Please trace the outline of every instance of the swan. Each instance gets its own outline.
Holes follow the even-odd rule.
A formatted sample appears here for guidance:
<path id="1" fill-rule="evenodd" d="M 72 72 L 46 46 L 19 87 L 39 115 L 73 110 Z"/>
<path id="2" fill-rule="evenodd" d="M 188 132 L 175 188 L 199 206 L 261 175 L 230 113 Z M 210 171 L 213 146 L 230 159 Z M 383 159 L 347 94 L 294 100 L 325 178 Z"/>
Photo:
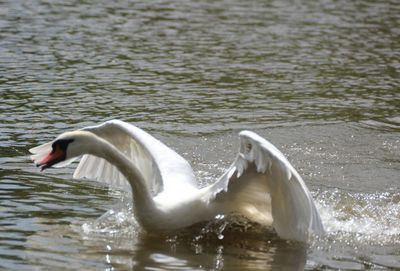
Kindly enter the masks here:
<path id="1" fill-rule="evenodd" d="M 140 226 L 147 232 L 155 232 L 175 230 L 189 226 L 199 222 L 210 221 L 218 215 L 236 213 L 244 216 L 250 220 L 268 226 L 272 226 L 280 238 L 302 242 L 307 242 L 312 234 L 322 235 L 324 230 L 320 217 L 310 193 L 301 177 L 280 151 L 268 141 L 250 130 L 239 132 L 240 145 L 239 152 L 232 164 L 222 176 L 214 183 L 202 188 L 198 188 L 194 172 L 188 162 L 177 153 L 143 130 L 120 120 L 111 120 L 99 125 L 61 134 L 55 140 L 31 149 L 31 158 L 41 170 L 53 167 L 64 167 L 82 155 L 83 156 L 72 176 L 77 179 L 86 178 L 105 182 L 114 188 L 131 189 L 133 198 L 133 212 Z"/>

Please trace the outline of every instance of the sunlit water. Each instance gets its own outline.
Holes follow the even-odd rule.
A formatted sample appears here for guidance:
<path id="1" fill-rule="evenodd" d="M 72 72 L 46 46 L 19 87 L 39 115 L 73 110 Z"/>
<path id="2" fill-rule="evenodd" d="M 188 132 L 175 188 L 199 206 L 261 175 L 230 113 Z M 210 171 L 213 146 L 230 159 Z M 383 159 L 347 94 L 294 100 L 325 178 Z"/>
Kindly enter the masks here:
<path id="1" fill-rule="evenodd" d="M 147 2 L 123 1 L 51 1 L 10 1 L 0 3 L 0 269 L 21 270 L 43 269 L 106 270 L 142 269 L 159 270 L 283 270 L 321 269 L 383 270 L 400 268 L 400 27 L 400 5 L 395 1 L 230 1 L 155 1 Z M 125 192 L 113 190 L 91 181 L 78 181 L 71 178 L 73 167 L 40 173 L 28 159 L 28 149 L 52 139 L 61 132 L 103 122 L 112 118 L 121 118 L 147 130 L 182 154 L 193 165 L 201 187 L 214 181 L 233 160 L 238 146 L 237 131 L 251 129 L 270 140 L 283 151 L 304 178 L 314 197 L 327 232 L 326 236 L 314 236 L 308 245 L 282 241 L 270 230 L 234 217 L 217 217 L 212 221 L 179 232 L 156 236 L 142 233 L 132 215 L 129 197 Z"/>

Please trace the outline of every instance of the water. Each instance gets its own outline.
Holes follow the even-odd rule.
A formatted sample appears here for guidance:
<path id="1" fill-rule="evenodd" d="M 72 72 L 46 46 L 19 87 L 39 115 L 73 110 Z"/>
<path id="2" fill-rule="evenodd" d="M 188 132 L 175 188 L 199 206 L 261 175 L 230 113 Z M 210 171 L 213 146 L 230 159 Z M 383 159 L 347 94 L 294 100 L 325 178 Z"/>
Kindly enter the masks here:
<path id="1" fill-rule="evenodd" d="M 322 269 L 387 270 L 400 268 L 400 179 L 400 91 L 400 7 L 396 1 L 275 1 L 154 1 L 148 2 L 124 1 L 31 1 L 6 1 L 0 3 L 0 269 L 23 270 L 49 269 L 222 270 L 283 270 Z M 70 178 L 74 168 L 39 172 L 28 159 L 28 148 L 52 139 L 61 132 L 99 123 L 112 118 L 119 118 L 133 123 L 157 136 L 189 160 L 199 177 L 199 186 L 214 181 L 233 160 L 237 147 L 237 131 L 251 129 L 268 138 L 285 153 L 304 178 L 314 197 L 327 231 L 326 237 L 315 237 L 308 246 L 280 240 L 272 233 L 251 224 L 237 225 L 224 218 L 168 236 L 143 235 L 130 214 L 131 206 L 125 194 L 89 181 L 77 181 Z"/>

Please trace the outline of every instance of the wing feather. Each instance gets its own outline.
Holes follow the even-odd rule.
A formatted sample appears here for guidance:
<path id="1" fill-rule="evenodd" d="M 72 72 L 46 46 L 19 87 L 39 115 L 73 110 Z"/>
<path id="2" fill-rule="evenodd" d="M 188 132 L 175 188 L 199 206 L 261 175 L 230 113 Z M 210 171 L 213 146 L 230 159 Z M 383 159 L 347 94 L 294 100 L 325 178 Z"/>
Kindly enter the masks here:
<path id="1" fill-rule="evenodd" d="M 301 177 L 281 152 L 272 144 L 255 133 L 248 131 L 243 131 L 239 134 L 240 140 L 240 148 L 237 158 L 228 170 L 211 189 L 211 196 L 219 203 L 227 202 L 228 206 L 237 210 L 255 221 L 266 222 L 272 220 L 272 225 L 281 238 L 306 242 L 311 233 L 322 234 L 324 231 L 321 220 L 310 193 Z"/>
<path id="2" fill-rule="evenodd" d="M 180 184 L 180 182 L 186 185 L 196 186 L 194 174 L 188 162 L 174 151 L 141 129 L 125 122 L 117 120 L 111 120 L 97 126 L 88 127 L 81 129 L 91 132 L 113 144 L 117 149 L 127 156 L 143 175 L 152 194 L 155 195 L 167 188 Z M 118 188 L 127 189 L 129 185 L 126 179 L 117 169 L 117 168 L 103 159 L 90 155 L 84 155 L 74 173 L 74 178 L 86 178 L 104 182 Z"/>

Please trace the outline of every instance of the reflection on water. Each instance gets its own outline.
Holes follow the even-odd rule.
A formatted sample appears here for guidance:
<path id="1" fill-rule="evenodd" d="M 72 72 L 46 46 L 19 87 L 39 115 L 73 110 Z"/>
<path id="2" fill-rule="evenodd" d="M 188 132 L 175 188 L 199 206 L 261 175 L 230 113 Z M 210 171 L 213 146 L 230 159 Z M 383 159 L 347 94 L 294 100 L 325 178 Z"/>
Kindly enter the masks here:
<path id="1" fill-rule="evenodd" d="M 150 268 L 166 270 L 221 270 L 225 268 L 229 270 L 241 270 L 273 268 L 286 268 L 296 270 L 303 270 L 306 262 L 306 246 L 298 243 L 288 242 L 278 239 L 276 235 L 257 225 L 229 224 L 222 230 L 219 226 L 221 221 L 198 225 L 179 232 L 156 236 L 138 232 L 135 223 L 131 224 L 132 218 L 124 213 L 131 210 L 121 210 L 115 213 L 109 212 L 100 219 L 83 225 L 84 233 L 81 226 L 76 224 L 71 229 L 60 226 L 55 227 L 51 232 L 41 231 L 34 235 L 28 237 L 27 245 L 35 252 L 28 252 L 35 258 L 40 255 L 36 250 L 55 251 L 62 252 L 62 256 L 42 253 L 40 261 L 45 265 L 56 266 L 67 254 L 74 259 L 73 264 L 79 267 L 82 261 L 87 261 L 84 266 L 91 266 L 92 257 L 100 258 L 103 266 L 140 269 Z M 89 253 L 81 254 L 76 249 L 79 238 Z M 64 241 L 66 233 L 71 238 Z M 64 238 L 53 238 L 59 234 Z"/>
<path id="2" fill-rule="evenodd" d="M 400 40 L 399 23 L 400 5 L 395 1 L 257 1 L 239 1 L 235 0 L 174 2 L 170 0 L 150 1 L 62 1 L 16 1 L 0 2 L 0 268 L 18 270 L 70 268 L 79 269 L 245 270 L 310 269 L 326 268 L 363 270 L 367 268 L 380 270 L 400 268 L 399 237 L 400 202 L 399 187 L 400 150 L 399 130 Z M 51 139 L 63 131 L 99 123 L 111 118 L 121 118 L 150 131 L 184 155 L 194 166 L 201 186 L 214 181 L 233 160 L 237 146 L 237 130 L 254 129 L 280 147 L 304 178 L 314 195 L 328 232 L 326 237 L 315 237 L 308 247 L 279 240 L 272 234 L 256 228 L 244 233 L 217 223 L 170 236 L 151 236 L 141 233 L 130 215 L 130 208 L 120 193 L 94 183 L 71 180 L 72 169 L 60 169 L 40 174 L 27 158 L 28 149 Z M 209 235 L 201 235 L 201 229 L 211 228 Z"/>

